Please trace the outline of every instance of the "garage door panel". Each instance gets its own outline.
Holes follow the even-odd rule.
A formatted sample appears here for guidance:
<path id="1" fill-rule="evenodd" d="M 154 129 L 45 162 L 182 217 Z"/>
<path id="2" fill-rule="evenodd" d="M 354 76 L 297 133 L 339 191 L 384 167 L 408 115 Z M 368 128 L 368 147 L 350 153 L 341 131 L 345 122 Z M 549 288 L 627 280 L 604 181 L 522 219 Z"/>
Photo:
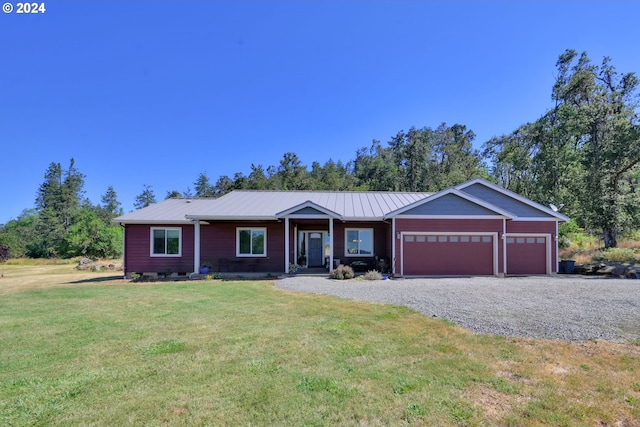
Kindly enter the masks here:
<path id="1" fill-rule="evenodd" d="M 507 274 L 515 275 L 520 274 L 547 274 L 547 249 L 546 238 L 543 236 L 510 236 L 506 238 L 507 248 Z"/>
<path id="2" fill-rule="evenodd" d="M 485 235 L 481 236 L 471 235 L 406 235 L 403 242 L 404 275 L 494 275 L 494 242 L 492 236 Z"/>

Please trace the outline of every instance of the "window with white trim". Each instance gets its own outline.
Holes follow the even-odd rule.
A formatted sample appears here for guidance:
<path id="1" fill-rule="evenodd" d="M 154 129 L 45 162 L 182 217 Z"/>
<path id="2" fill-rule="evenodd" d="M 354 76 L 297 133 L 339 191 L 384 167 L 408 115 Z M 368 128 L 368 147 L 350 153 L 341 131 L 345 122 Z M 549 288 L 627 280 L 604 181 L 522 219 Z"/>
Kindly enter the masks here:
<path id="1" fill-rule="evenodd" d="M 181 234 L 182 229 L 180 227 L 172 228 L 166 228 L 152 227 L 150 231 L 151 235 L 150 244 L 150 256 L 155 257 L 181 257 L 181 245 L 182 241 Z"/>
<path id="2" fill-rule="evenodd" d="M 237 228 L 236 251 L 236 256 L 240 257 L 261 256 L 259 257 L 266 256 L 267 251 L 266 244 L 266 236 L 267 232 L 266 228 Z"/>
<path id="3" fill-rule="evenodd" d="M 373 256 L 373 229 L 345 229 L 345 256 Z"/>

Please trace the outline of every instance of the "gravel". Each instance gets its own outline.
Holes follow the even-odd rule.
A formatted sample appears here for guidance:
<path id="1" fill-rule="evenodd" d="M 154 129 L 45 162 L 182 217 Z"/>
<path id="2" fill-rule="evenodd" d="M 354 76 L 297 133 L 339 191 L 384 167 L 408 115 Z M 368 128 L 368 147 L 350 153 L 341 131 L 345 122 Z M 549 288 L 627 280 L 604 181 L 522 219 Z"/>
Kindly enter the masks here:
<path id="1" fill-rule="evenodd" d="M 323 277 L 305 276 L 294 276 L 277 281 L 277 288 L 308 293 L 333 295 L 351 299 L 405 306 L 429 316 L 445 319 L 476 332 L 517 337 L 556 339 L 571 341 L 598 339 L 611 341 L 640 340 L 640 280 L 608 279 L 578 276 L 493 278 L 487 277 L 398 279 L 374 281 L 360 280 L 338 281 Z"/>

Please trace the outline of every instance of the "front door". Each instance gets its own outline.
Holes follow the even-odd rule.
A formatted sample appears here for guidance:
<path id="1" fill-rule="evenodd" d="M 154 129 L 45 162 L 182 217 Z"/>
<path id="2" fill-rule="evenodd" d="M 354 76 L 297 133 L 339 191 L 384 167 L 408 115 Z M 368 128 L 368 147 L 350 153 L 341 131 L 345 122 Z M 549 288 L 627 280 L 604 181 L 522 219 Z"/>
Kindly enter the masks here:
<path id="1" fill-rule="evenodd" d="M 313 267 L 323 266 L 323 248 L 322 233 L 313 233 L 309 235 L 308 248 L 308 266 Z"/>

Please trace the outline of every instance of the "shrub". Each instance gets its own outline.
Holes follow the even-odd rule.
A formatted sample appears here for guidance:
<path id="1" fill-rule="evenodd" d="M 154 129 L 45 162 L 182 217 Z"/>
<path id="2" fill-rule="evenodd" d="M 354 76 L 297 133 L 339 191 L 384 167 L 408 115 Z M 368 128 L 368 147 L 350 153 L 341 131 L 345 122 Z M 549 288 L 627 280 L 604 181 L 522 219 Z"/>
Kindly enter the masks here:
<path id="1" fill-rule="evenodd" d="M 604 261 L 626 263 L 635 263 L 638 259 L 634 250 L 627 248 L 611 248 L 607 249 L 604 249 L 594 254 L 594 258 L 595 258 L 599 261 Z"/>
<path id="2" fill-rule="evenodd" d="M 330 272 L 330 276 L 332 279 L 343 280 L 350 279 L 354 277 L 354 273 L 353 269 L 349 266 L 346 266 L 341 264 L 335 269 Z"/>
<path id="3" fill-rule="evenodd" d="M 382 274 L 379 272 L 375 270 L 370 270 L 372 271 L 368 271 L 364 276 L 365 279 L 368 280 L 382 280 Z"/>

